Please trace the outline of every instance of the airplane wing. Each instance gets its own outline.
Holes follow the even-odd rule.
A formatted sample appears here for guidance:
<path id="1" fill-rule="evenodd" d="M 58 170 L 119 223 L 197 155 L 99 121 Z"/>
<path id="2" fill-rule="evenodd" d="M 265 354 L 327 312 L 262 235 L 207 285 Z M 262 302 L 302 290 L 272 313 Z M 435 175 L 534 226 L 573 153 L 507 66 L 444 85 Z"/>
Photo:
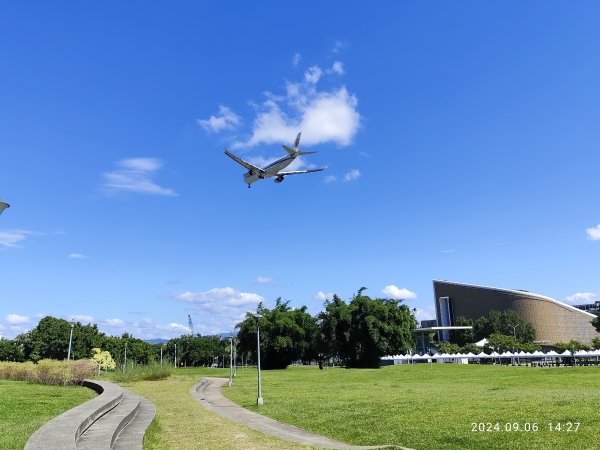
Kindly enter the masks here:
<path id="1" fill-rule="evenodd" d="M 225 150 L 225 154 L 241 165 L 243 166 L 250 171 L 256 173 L 262 173 L 265 172 L 261 169 L 245 161 L 229 152 L 226 148 Z"/>
<path id="2" fill-rule="evenodd" d="M 298 174 L 317 172 L 325 170 L 324 168 L 319 168 L 321 169 L 315 169 L 305 170 L 295 171 L 279 172 L 275 175 L 273 176 L 284 176 Z"/>

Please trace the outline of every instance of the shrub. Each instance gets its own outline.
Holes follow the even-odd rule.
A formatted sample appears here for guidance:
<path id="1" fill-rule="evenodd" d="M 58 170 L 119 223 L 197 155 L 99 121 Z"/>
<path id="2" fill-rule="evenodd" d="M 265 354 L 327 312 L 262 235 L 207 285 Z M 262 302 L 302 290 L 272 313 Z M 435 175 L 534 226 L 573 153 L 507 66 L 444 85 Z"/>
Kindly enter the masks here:
<path id="1" fill-rule="evenodd" d="M 36 364 L 32 362 L 19 363 L 15 362 L 0 362 L 0 379 L 19 381 L 25 381 L 35 383 L 60 385 L 58 384 L 80 384 L 86 378 L 93 376 L 95 372 L 95 364 L 90 360 L 68 361 L 60 361 L 47 359 L 43 359 Z"/>
<path id="2" fill-rule="evenodd" d="M 156 365 L 138 366 L 125 372 L 117 372 L 111 375 L 111 379 L 117 382 L 129 382 L 146 380 L 144 381 L 151 381 L 165 379 L 173 374 L 173 368 L 168 365 L 164 365 L 154 364 Z"/>

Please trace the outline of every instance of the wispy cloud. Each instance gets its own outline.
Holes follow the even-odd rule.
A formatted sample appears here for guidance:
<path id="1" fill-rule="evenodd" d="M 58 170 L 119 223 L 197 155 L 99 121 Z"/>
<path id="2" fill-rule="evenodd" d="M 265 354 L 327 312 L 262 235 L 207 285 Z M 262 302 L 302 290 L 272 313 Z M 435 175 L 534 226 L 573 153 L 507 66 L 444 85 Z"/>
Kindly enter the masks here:
<path id="1" fill-rule="evenodd" d="M 88 256 L 78 253 L 70 253 L 68 256 L 68 258 L 77 260 L 86 259 L 87 257 Z"/>
<path id="2" fill-rule="evenodd" d="M 331 183 L 336 181 L 337 179 L 338 178 L 334 175 L 327 175 L 326 177 L 325 175 L 324 182 L 327 183 Z"/>
<path id="3" fill-rule="evenodd" d="M 30 322 L 31 319 L 29 317 L 16 314 L 9 314 L 5 317 L 5 321 L 10 325 L 18 325 Z"/>
<path id="4" fill-rule="evenodd" d="M 273 282 L 274 280 L 272 277 L 259 275 L 256 279 L 256 283 L 261 284 L 269 284 Z"/>
<path id="5" fill-rule="evenodd" d="M 241 118 L 228 107 L 220 104 L 218 115 L 212 115 L 207 119 L 198 119 L 197 123 L 208 132 L 215 132 L 215 133 L 226 130 L 232 130 L 238 127 L 241 123 Z"/>
<path id="6" fill-rule="evenodd" d="M 340 61 L 335 61 L 332 66 L 327 72 L 331 74 L 344 75 L 345 71 L 344 70 L 343 63 Z"/>
<path id="7" fill-rule="evenodd" d="M 360 171 L 357 169 L 353 169 L 345 174 L 344 177 L 344 181 L 347 182 L 357 180 L 361 175 Z"/>
<path id="8" fill-rule="evenodd" d="M 74 314 L 66 316 L 66 320 L 75 322 L 79 322 L 83 324 L 95 323 L 94 322 L 94 317 L 89 315 L 79 314 Z"/>
<path id="9" fill-rule="evenodd" d="M 26 239 L 28 236 L 36 234 L 35 232 L 27 230 L 17 229 L 12 230 L 8 230 L 0 231 L 0 246 L 11 248 L 18 247 L 18 244 Z"/>
<path id="10" fill-rule="evenodd" d="M 257 305 L 261 302 L 265 302 L 264 298 L 256 293 L 246 292 L 240 292 L 239 290 L 229 287 L 215 288 L 202 292 L 195 292 L 189 291 L 181 292 L 171 295 L 174 299 L 191 304 L 202 316 L 205 324 L 210 323 L 214 328 L 214 332 L 231 329 L 233 329 L 237 323 L 243 319 L 246 312 L 255 310 Z"/>
<path id="11" fill-rule="evenodd" d="M 293 66 L 296 67 L 298 66 L 302 59 L 301 54 L 297 53 L 296 52 L 293 56 L 292 61 Z"/>
<path id="12" fill-rule="evenodd" d="M 322 301 L 329 300 L 333 299 L 334 294 L 333 292 L 327 293 L 326 293 L 322 291 L 319 291 L 315 294 L 314 299 Z"/>
<path id="13" fill-rule="evenodd" d="M 456 251 L 456 249 L 444 249 L 446 250 L 442 250 L 442 253 L 450 254 L 451 253 L 455 253 Z"/>
<path id="14" fill-rule="evenodd" d="M 576 293 L 570 296 L 566 297 L 566 302 L 570 304 L 586 304 L 593 303 L 600 300 L 600 292 L 594 293 L 584 292 L 586 293 Z"/>
<path id="15" fill-rule="evenodd" d="M 586 228 L 586 232 L 588 239 L 593 240 L 600 240 L 600 223 L 596 226 L 591 228 Z"/>
<path id="16" fill-rule="evenodd" d="M 389 285 L 382 289 L 382 293 L 387 296 L 394 299 L 401 300 L 399 299 L 406 300 L 413 300 L 417 298 L 417 294 L 405 288 L 400 288 L 394 285 Z"/>
<path id="17" fill-rule="evenodd" d="M 321 78 L 322 74 L 323 73 L 321 68 L 317 66 L 313 66 L 309 67 L 305 72 L 304 77 L 307 82 L 312 84 L 316 84 L 319 80 Z"/>
<path id="18" fill-rule="evenodd" d="M 154 179 L 158 171 L 162 168 L 163 164 L 161 160 L 154 158 L 132 158 L 120 160 L 117 164 L 119 168 L 113 171 L 103 173 L 104 180 L 103 189 L 108 192 L 114 192 L 125 191 L 148 194 L 167 196 L 176 196 L 177 194 L 174 190 L 162 187 L 157 184 Z"/>

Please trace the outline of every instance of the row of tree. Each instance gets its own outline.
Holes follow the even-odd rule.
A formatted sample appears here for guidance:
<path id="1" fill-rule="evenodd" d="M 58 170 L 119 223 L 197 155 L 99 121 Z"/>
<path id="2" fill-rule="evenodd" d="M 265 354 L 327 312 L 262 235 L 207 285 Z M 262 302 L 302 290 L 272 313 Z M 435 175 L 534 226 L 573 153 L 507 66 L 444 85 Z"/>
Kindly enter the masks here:
<path id="1" fill-rule="evenodd" d="M 257 358 L 257 333 L 260 327 L 261 366 L 267 369 L 282 369 L 292 363 L 318 361 L 320 365 L 326 362 L 349 367 L 378 367 L 381 356 L 415 351 L 413 329 L 417 326 L 413 311 L 401 300 L 370 297 L 364 294 L 365 288 L 360 288 L 348 303 L 334 295 L 333 299 L 325 302 L 323 311 L 315 316 L 309 314 L 306 307 L 292 308 L 287 301 L 277 299 L 272 309 L 259 305 L 255 313 L 247 313 L 246 318 L 238 324 L 237 354 L 254 364 Z M 79 322 L 73 325 L 72 359 L 90 358 L 94 348 L 109 352 L 118 365 L 123 364 L 127 353 L 127 361 L 139 364 L 159 363 L 163 360 L 170 364 L 189 366 L 229 365 L 230 341 L 217 336 L 183 335 L 162 344 L 151 344 L 125 333 L 121 337 L 109 336 L 99 331 L 96 324 L 83 325 Z M 454 325 L 471 325 L 473 329 L 452 331 L 449 342 L 435 343 L 435 335 L 430 336 L 438 350 L 447 353 L 478 352 L 473 343 L 487 337 L 487 348 L 503 351 L 533 351 L 540 348 L 534 342 L 535 331 L 532 325 L 519 317 L 514 310 L 492 311 L 487 315 L 475 320 L 458 317 Z M 0 340 L 0 360 L 25 361 L 37 361 L 45 358 L 65 360 L 71 326 L 66 320 L 48 316 L 43 318 L 34 329 L 11 340 Z M 581 343 L 572 342 L 561 344 L 566 350 L 585 348 Z M 593 344 L 600 346 L 600 338 Z M 600 328 L 600 318 L 595 323 Z"/>
<path id="2" fill-rule="evenodd" d="M 227 341 L 217 336 L 184 335 L 161 344 L 152 344 L 125 333 L 119 337 L 107 335 L 99 331 L 96 324 L 82 324 L 78 322 L 73 324 L 71 359 L 91 358 L 94 348 L 109 352 L 111 356 L 119 365 L 125 363 L 125 353 L 127 353 L 127 362 L 137 364 L 148 364 L 164 362 L 168 364 L 174 364 L 177 353 L 177 365 L 211 365 L 230 353 Z M 13 340 L 0 339 L 0 361 L 31 361 L 36 362 L 42 359 L 66 359 L 72 324 L 63 319 L 48 316 L 41 319 L 37 326 L 30 331 L 19 335 Z"/>
<path id="3" fill-rule="evenodd" d="M 324 310 L 316 316 L 311 316 L 304 307 L 295 309 L 290 307 L 288 302 L 277 299 L 274 309 L 269 309 L 260 304 L 255 313 L 247 313 L 245 320 L 239 323 L 239 347 L 241 351 L 250 355 L 254 359 L 257 352 L 257 332 L 260 326 L 261 366 L 270 369 L 281 369 L 296 361 L 302 362 L 317 361 L 321 364 L 326 361 L 350 367 L 379 367 L 380 358 L 385 355 L 409 351 L 415 347 L 412 330 L 416 327 L 414 312 L 400 300 L 377 298 L 373 299 L 363 293 L 366 288 L 361 288 L 348 304 L 337 296 L 324 304 Z"/>

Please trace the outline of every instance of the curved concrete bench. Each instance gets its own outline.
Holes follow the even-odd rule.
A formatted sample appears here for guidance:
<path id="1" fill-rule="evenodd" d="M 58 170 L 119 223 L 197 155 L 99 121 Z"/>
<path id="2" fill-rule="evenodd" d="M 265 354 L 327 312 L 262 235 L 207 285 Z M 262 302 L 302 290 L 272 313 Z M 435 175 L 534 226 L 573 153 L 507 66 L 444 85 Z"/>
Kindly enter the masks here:
<path id="1" fill-rule="evenodd" d="M 99 396 L 62 414 L 41 427 L 30 437 L 25 446 L 26 450 L 68 449 L 77 450 L 77 441 L 87 428 L 99 418 L 119 404 L 123 397 L 123 389 L 119 386 L 109 382 L 96 380 L 85 380 L 83 385 L 99 392 Z"/>

